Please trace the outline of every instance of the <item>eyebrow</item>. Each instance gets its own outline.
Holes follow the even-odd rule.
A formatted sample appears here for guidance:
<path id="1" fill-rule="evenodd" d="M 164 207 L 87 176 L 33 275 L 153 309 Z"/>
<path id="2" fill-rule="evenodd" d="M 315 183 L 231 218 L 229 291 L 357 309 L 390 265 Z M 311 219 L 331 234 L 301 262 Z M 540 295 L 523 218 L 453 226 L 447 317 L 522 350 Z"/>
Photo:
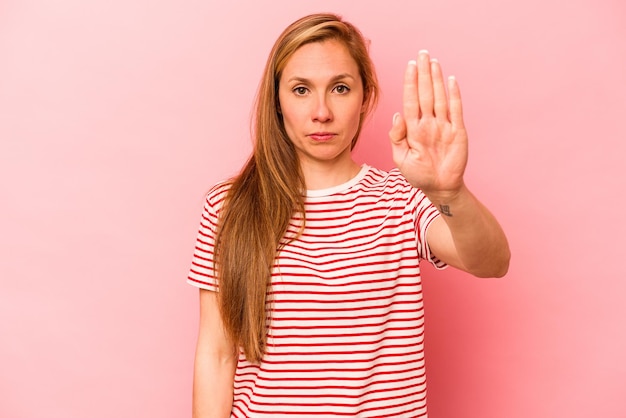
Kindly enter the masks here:
<path id="1" fill-rule="evenodd" d="M 333 77 L 330 81 L 332 83 L 348 78 L 354 80 L 355 80 L 355 77 L 348 73 L 343 73 Z M 288 80 L 288 82 L 295 82 L 293 81 L 299 82 L 306 83 L 310 81 L 310 80 L 305 78 L 299 77 L 293 77 Z"/>

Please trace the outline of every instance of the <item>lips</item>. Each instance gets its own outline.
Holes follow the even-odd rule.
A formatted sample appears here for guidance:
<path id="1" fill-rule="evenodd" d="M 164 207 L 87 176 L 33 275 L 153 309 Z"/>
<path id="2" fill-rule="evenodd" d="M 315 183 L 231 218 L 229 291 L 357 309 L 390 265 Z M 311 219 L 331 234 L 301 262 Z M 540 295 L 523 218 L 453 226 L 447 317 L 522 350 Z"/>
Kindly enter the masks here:
<path id="1" fill-rule="evenodd" d="M 325 142 L 331 140 L 335 135 L 334 133 L 326 132 L 317 132 L 313 133 L 308 135 L 308 136 L 315 141 L 320 142 Z"/>

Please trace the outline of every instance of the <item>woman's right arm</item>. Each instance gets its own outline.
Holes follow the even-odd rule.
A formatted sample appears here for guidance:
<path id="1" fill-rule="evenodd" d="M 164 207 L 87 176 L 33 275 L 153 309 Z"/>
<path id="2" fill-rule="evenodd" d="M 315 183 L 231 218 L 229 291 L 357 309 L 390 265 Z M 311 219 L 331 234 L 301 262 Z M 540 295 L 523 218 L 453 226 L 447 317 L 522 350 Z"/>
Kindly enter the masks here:
<path id="1" fill-rule="evenodd" d="M 224 329 L 219 310 L 216 292 L 200 289 L 200 311 L 199 332 L 195 357 L 193 388 L 193 401 L 192 410 L 193 418 L 230 418 L 233 400 L 234 375 L 237 363 L 238 351 L 228 337 Z"/>

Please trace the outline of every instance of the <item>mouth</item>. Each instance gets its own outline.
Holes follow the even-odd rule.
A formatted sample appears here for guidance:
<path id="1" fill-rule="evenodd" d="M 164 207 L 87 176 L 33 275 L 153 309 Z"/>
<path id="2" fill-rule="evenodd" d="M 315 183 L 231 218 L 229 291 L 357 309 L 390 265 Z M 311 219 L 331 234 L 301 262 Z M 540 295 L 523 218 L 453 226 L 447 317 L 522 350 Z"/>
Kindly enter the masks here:
<path id="1" fill-rule="evenodd" d="M 317 132 L 307 135 L 313 140 L 317 142 L 326 142 L 332 139 L 335 135 L 334 133 L 328 132 Z"/>

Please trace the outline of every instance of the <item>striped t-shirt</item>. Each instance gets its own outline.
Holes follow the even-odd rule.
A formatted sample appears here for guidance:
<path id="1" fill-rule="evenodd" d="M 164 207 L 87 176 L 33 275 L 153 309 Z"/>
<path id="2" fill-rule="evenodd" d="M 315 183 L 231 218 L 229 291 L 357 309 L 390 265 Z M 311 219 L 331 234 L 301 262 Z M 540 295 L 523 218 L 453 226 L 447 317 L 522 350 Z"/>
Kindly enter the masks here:
<path id="1" fill-rule="evenodd" d="M 397 170 L 386 172 L 364 165 L 358 175 L 349 182 L 329 189 L 308 191 L 305 199 L 306 227 L 300 238 L 285 245 L 277 256 L 272 274 L 268 308 L 271 312 L 266 353 L 260 365 L 251 364 L 240 354 L 235 376 L 232 417 L 426 417 L 426 383 L 424 361 L 424 317 L 419 262 L 424 258 L 439 268 L 446 266 L 431 254 L 425 240 L 426 230 L 439 213 L 420 190 L 412 187 Z M 221 183 L 208 192 L 188 283 L 201 288 L 217 291 L 218 285 L 212 270 L 213 245 L 219 211 L 228 187 Z M 301 223 L 295 216 L 290 228 L 294 233 Z"/>

